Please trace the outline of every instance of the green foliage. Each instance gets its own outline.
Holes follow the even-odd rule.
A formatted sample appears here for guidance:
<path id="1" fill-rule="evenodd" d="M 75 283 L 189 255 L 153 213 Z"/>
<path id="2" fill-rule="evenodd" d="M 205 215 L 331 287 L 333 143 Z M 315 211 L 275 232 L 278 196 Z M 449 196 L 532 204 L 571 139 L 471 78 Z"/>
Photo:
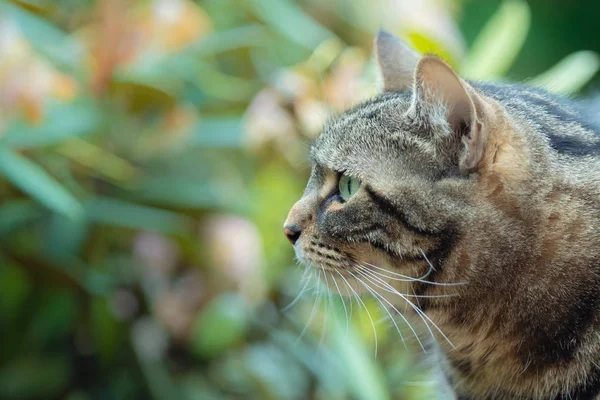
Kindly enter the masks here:
<path id="1" fill-rule="evenodd" d="M 359 303 L 332 297 L 310 284 L 303 298 L 285 312 L 278 311 L 292 301 L 304 283 L 280 228 L 292 203 L 300 197 L 307 178 L 307 145 L 327 117 L 373 94 L 373 65 L 369 58 L 372 35 L 381 24 L 410 41 L 420 52 L 437 52 L 470 79 L 502 79 L 521 55 L 536 14 L 524 1 L 512 0 L 501 4 L 464 56 L 464 43 L 453 22 L 460 5 L 412 16 L 413 24 L 395 22 L 406 17 L 391 9 L 379 9 L 364 0 L 204 0 L 90 1 L 0 0 L 0 294 L 0 398 L 5 399 L 368 399 L 430 399 L 435 388 L 430 372 L 413 361 L 413 342 L 404 347 L 387 315 L 372 298 Z M 573 45 L 573 53 L 530 82 L 567 94 L 581 90 L 600 68 L 597 54 Z M 398 321 L 399 329 L 410 337 L 410 330 Z"/>

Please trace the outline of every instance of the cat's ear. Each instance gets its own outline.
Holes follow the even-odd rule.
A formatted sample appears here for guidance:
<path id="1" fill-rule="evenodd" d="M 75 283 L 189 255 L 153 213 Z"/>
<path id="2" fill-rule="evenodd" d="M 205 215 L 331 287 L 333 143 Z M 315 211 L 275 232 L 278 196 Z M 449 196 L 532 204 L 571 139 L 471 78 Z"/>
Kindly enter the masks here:
<path id="1" fill-rule="evenodd" d="M 417 64 L 414 77 L 413 102 L 409 112 L 416 113 L 415 118 L 426 118 L 435 125 L 447 124 L 457 139 L 462 141 L 464 145 L 464 150 L 460 160 L 460 167 L 464 170 L 475 170 L 483 157 L 486 143 L 480 117 L 484 111 L 482 100 L 478 93 L 466 82 L 457 75 L 448 64 L 434 56 L 424 56 Z"/>
<path id="2" fill-rule="evenodd" d="M 412 49 L 405 43 L 386 31 L 380 30 L 377 35 L 374 44 L 375 57 L 381 78 L 383 82 L 383 90 L 386 92 L 403 90 L 412 86 L 415 68 L 420 57 L 420 55 Z"/>

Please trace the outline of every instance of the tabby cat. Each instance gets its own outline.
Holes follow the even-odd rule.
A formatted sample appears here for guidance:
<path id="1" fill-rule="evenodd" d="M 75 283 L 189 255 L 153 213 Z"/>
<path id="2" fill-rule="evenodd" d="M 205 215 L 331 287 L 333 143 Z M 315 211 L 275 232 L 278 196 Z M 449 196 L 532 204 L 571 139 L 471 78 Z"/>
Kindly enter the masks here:
<path id="1" fill-rule="evenodd" d="M 443 60 L 431 55 L 420 56 L 389 33 L 380 32 L 374 44 L 384 93 L 330 121 L 311 147 L 312 172 L 304 194 L 291 210 L 283 228 L 293 245 L 298 258 L 308 267 L 327 273 L 329 288 L 347 295 L 371 293 L 407 318 L 428 324 L 440 345 L 446 375 L 458 399 L 600 399 L 600 127 L 584 104 L 568 101 L 532 87 L 508 84 L 468 82 L 460 78 Z"/>

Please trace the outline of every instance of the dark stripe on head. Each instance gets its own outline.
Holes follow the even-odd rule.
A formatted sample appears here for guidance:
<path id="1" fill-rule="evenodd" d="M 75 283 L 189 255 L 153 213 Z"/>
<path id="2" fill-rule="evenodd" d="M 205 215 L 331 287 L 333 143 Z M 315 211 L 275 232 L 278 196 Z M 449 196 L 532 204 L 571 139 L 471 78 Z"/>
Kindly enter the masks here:
<path id="1" fill-rule="evenodd" d="M 548 135 L 548 137 L 552 148 L 559 153 L 574 156 L 583 156 L 596 154 L 600 154 L 600 141 L 593 143 L 583 141 L 579 138 L 556 135 L 552 133 Z"/>
<path id="2" fill-rule="evenodd" d="M 416 260 L 420 260 L 425 262 L 430 261 L 434 268 L 428 276 L 428 281 L 435 281 L 435 277 L 441 272 L 443 263 L 449 255 L 457 242 L 458 236 L 456 230 L 452 227 L 440 232 L 436 232 L 418 227 L 411 224 L 402 212 L 395 207 L 389 200 L 375 192 L 371 187 L 365 186 L 366 192 L 381 211 L 402 223 L 406 229 L 416 234 L 436 239 L 439 242 L 436 248 L 426 253 L 427 261 L 422 257 L 416 257 Z M 426 283 L 415 282 L 413 287 L 414 295 L 423 295 L 428 289 L 430 285 Z M 419 300 L 422 310 L 428 307 L 429 303 L 427 298 L 423 298 Z M 415 259 L 409 260 L 414 261 Z"/>
<path id="3" fill-rule="evenodd" d="M 426 236 L 436 236 L 440 233 L 418 227 L 410 223 L 402 212 L 395 207 L 395 205 L 383 196 L 377 193 L 369 186 L 365 186 L 366 191 L 375 205 L 384 213 L 399 221 L 410 231 L 419 235 Z"/>
<path id="4" fill-rule="evenodd" d="M 541 132 L 549 139 L 551 147 L 560 154 L 579 157 L 589 155 L 600 154 L 600 133 L 599 129 L 582 110 L 574 107 L 572 103 L 554 95 L 537 88 L 519 85 L 514 85 L 483 83 L 474 83 L 474 86 L 486 94 L 503 102 L 510 103 L 511 99 L 518 99 L 543 111 L 542 113 L 525 110 L 520 110 L 529 114 L 531 120 L 539 126 Z M 577 124 L 594 135 L 597 139 L 585 140 L 579 137 L 561 135 L 560 130 L 565 128 L 559 123 L 568 124 Z"/>

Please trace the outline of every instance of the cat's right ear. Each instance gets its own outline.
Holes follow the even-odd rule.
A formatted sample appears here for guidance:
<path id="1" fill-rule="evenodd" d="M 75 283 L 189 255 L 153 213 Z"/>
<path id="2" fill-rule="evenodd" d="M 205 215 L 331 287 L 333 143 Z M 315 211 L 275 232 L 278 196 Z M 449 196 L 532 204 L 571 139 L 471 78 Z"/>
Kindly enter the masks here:
<path id="1" fill-rule="evenodd" d="M 383 84 L 383 91 L 387 92 L 396 91 L 401 91 L 411 87 L 414 81 L 414 73 L 416 65 L 420 58 L 420 55 L 401 40 L 386 31 L 380 30 L 377 35 L 375 40 L 374 47 L 375 57 Z"/>

